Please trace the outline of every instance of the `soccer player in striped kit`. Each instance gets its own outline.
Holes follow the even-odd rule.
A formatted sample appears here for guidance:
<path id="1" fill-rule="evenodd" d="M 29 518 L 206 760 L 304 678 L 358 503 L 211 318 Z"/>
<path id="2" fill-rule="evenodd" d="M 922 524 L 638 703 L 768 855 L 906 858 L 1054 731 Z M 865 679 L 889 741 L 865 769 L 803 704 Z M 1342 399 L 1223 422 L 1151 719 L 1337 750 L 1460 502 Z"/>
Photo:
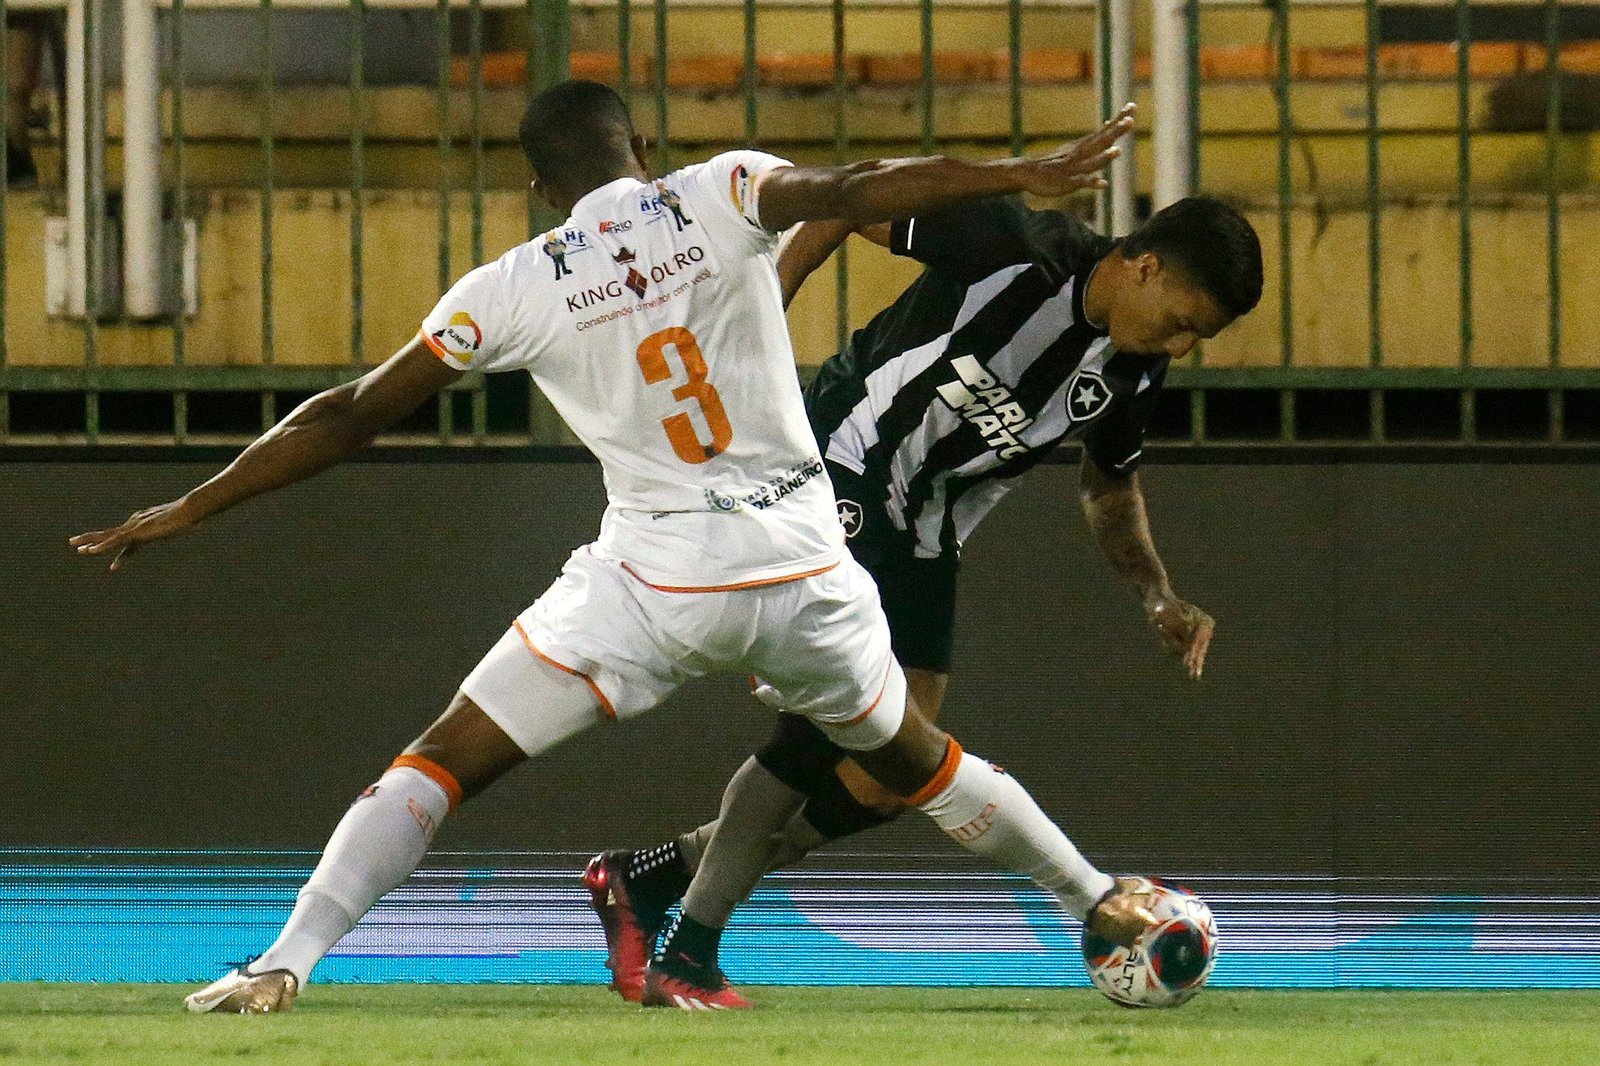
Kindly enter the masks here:
<path id="1" fill-rule="evenodd" d="M 1136 472 L 1147 426 L 1169 364 L 1255 306 L 1262 292 L 1261 252 L 1256 234 L 1241 214 L 1213 200 L 1195 196 L 1167 207 L 1119 242 L 1100 235 L 1061 211 L 1032 211 L 1015 199 L 992 199 L 876 226 L 812 221 L 791 234 L 778 261 L 787 300 L 852 230 L 926 265 L 924 273 L 821 368 L 806 392 L 806 406 L 838 498 L 839 517 L 852 553 L 876 581 L 913 700 L 927 716 L 937 717 L 948 685 L 961 543 L 1021 477 L 1064 440 L 1083 443 L 1080 483 L 1083 513 L 1110 562 L 1131 584 L 1156 635 L 1199 678 L 1215 626 L 1209 615 L 1175 595 L 1154 545 Z M 765 872 L 788 865 L 822 844 L 889 821 L 906 807 L 824 731 L 799 715 L 781 714 L 774 737 L 742 766 L 728 786 L 720 818 L 655 847 L 596 855 L 584 875 L 607 935 L 613 988 L 629 1000 L 640 996 L 647 970 L 673 958 L 684 927 L 721 929 Z M 655 949 L 665 913 L 682 897 L 682 917 Z"/>

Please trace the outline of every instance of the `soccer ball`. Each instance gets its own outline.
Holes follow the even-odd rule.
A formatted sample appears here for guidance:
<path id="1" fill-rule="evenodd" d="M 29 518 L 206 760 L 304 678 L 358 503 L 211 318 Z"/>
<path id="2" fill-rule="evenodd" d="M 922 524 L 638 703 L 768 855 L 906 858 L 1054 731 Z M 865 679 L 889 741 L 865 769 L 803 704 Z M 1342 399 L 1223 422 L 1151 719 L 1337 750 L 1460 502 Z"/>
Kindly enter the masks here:
<path id="1" fill-rule="evenodd" d="M 1085 931 L 1081 947 L 1093 986 L 1114 1002 L 1125 1007 L 1177 1007 L 1190 999 L 1204 986 L 1215 964 L 1217 952 L 1217 928 L 1211 910 L 1200 898 L 1185 888 L 1152 879 L 1154 891 L 1149 907 L 1158 924 L 1145 932 L 1130 949 Z"/>

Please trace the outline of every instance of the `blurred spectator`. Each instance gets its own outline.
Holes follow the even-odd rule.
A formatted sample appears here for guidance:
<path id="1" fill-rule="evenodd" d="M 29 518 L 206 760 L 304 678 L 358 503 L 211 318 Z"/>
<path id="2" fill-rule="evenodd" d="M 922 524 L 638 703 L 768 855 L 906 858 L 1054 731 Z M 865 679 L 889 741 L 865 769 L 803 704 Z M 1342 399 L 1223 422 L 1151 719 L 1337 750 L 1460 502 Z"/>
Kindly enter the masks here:
<path id="1" fill-rule="evenodd" d="M 8 183 L 11 188 L 27 188 L 36 184 L 37 174 L 29 143 L 34 95 L 40 83 L 43 50 L 48 39 L 59 41 L 61 15 L 55 12 L 7 12 L 5 33 L 7 98 L 5 159 Z"/>

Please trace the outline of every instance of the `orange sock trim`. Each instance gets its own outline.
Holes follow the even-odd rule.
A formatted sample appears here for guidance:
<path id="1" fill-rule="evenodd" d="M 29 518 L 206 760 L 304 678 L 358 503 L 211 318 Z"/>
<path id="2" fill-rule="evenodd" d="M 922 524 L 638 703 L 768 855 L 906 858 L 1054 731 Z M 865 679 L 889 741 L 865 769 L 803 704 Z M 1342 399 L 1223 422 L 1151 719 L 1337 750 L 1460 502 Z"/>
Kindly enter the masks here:
<path id="1" fill-rule="evenodd" d="M 964 750 L 954 737 L 949 737 L 944 758 L 932 779 L 905 801 L 910 805 L 920 807 L 932 800 L 948 788 L 955 775 Z"/>
<path id="2" fill-rule="evenodd" d="M 463 793 L 460 785 L 455 776 L 442 766 L 427 757 L 409 753 L 398 756 L 391 764 L 389 769 L 410 768 L 422 773 L 444 790 L 447 796 L 449 811 L 453 812 L 463 800 Z"/>

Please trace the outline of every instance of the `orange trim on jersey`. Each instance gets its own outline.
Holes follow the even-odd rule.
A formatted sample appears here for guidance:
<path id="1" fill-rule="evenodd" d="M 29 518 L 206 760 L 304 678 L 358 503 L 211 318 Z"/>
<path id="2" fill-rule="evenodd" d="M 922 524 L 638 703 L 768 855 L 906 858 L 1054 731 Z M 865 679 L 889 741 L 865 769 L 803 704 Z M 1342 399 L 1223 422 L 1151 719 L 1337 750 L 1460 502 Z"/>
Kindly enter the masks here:
<path id="1" fill-rule="evenodd" d="M 837 561 L 832 564 L 805 572 L 725 585 L 709 586 L 666 586 L 654 584 L 645 579 L 626 562 L 620 564 L 632 577 L 656 591 L 671 593 L 712 593 L 745 590 L 801 580 L 828 572 L 840 565 Z"/>
<path id="2" fill-rule="evenodd" d="M 546 663 L 565 673 L 582 679 L 590 689 L 599 702 L 606 718 L 614 721 L 617 716 L 614 707 L 592 677 L 588 674 L 560 663 L 544 653 L 534 644 L 519 620 L 513 620 L 513 627 L 533 655 Z"/>
<path id="3" fill-rule="evenodd" d="M 447 795 L 449 811 L 453 812 L 463 800 L 463 791 L 456 777 L 448 770 L 436 762 L 422 755 L 406 753 L 399 756 L 391 763 L 389 769 L 410 768 L 422 773 L 440 787 Z"/>
<path id="4" fill-rule="evenodd" d="M 449 355 L 446 349 L 427 333 L 425 329 L 419 329 L 419 337 L 434 355 L 442 361 L 446 361 L 454 356 Z"/>
<path id="5" fill-rule="evenodd" d="M 961 746 L 954 737 L 949 737 L 943 761 L 932 779 L 905 801 L 911 806 L 921 806 L 931 801 L 947 789 L 955 775 L 963 753 Z"/>
<path id="6" fill-rule="evenodd" d="M 884 680 L 876 697 L 868 707 L 858 715 L 848 721 L 840 723 L 824 722 L 820 724 L 833 728 L 843 728 L 855 725 L 863 721 L 874 711 L 881 701 L 886 690 L 888 678 L 894 667 L 893 660 L 886 671 Z"/>

